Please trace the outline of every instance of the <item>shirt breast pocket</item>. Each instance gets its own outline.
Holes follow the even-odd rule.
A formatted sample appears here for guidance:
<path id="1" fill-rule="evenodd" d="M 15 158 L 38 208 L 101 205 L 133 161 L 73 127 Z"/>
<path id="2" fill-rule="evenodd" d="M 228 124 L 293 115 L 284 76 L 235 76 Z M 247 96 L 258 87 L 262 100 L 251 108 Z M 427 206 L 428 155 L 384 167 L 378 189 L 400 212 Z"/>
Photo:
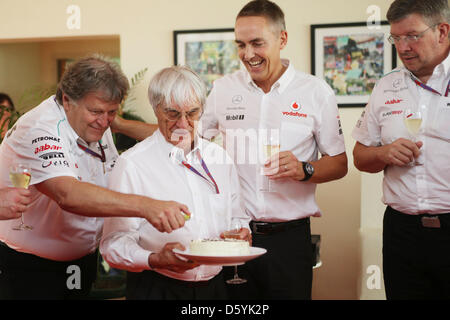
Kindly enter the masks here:
<path id="1" fill-rule="evenodd" d="M 310 156 L 311 152 L 315 150 L 316 146 L 314 136 L 311 128 L 303 124 L 288 122 L 281 122 L 280 143 L 280 151 L 290 151 L 300 159 L 305 160 Z"/>
<path id="2" fill-rule="evenodd" d="M 229 193 L 221 193 L 219 194 L 211 194 L 208 196 L 210 212 L 205 215 L 211 217 L 211 219 L 207 219 L 206 223 L 210 226 L 209 231 L 213 233 L 211 236 L 215 235 L 217 237 L 223 232 L 227 230 L 228 226 L 231 222 L 231 201 Z"/>
<path id="3" fill-rule="evenodd" d="M 450 141 L 450 98 L 444 98 L 437 109 L 437 113 L 434 115 L 429 123 L 429 130 L 439 137 L 445 140 Z"/>

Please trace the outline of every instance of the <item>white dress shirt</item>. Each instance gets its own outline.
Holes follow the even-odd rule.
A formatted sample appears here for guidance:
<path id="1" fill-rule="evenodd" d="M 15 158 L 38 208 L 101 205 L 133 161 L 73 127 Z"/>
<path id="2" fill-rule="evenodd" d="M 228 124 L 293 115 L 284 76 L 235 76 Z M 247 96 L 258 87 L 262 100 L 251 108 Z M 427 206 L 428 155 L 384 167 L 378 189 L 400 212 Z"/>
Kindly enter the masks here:
<path id="1" fill-rule="evenodd" d="M 21 117 L 13 127 L 9 130 L 0 148 L 0 187 L 12 186 L 9 178 L 8 169 L 12 163 L 18 162 L 28 164 L 31 168 L 31 180 L 29 189 L 32 193 L 32 202 L 23 214 L 25 224 L 32 226 L 33 230 L 17 231 L 11 228 L 20 224 L 20 219 L 0 221 L 0 240 L 15 250 L 36 255 L 48 259 L 60 261 L 68 261 L 77 259 L 95 251 L 99 244 L 103 219 L 80 216 L 61 209 L 55 201 L 38 191 L 34 185 L 55 177 L 68 176 L 83 181 L 106 187 L 108 176 L 118 155 L 109 128 L 105 133 L 101 141 L 106 157 L 106 163 L 80 149 L 76 142 L 79 137 L 69 124 L 63 107 L 58 105 L 53 95 Z M 99 143 L 91 143 L 90 148 L 100 154 Z"/>
<path id="2" fill-rule="evenodd" d="M 246 70 L 241 70 L 215 81 L 207 102 L 200 129 L 202 136 L 209 139 L 221 132 L 225 148 L 236 163 L 245 201 L 246 209 L 252 220 L 278 222 L 322 215 L 315 200 L 316 184 L 285 179 L 271 182 L 272 192 L 260 192 L 264 177 L 261 173 L 264 158 L 261 154 L 265 133 L 274 131 L 279 133 L 280 151 L 290 151 L 301 161 L 313 161 L 318 159 L 318 153 L 334 156 L 345 152 L 344 139 L 342 133 L 336 101 L 333 91 L 325 82 L 316 77 L 298 71 L 286 60 L 282 62 L 288 67 L 278 81 L 274 84 L 269 92 L 265 93 L 254 83 Z"/>
<path id="3" fill-rule="evenodd" d="M 179 242 L 189 249 L 190 240 L 219 238 L 221 232 L 231 229 L 231 217 L 241 220 L 243 227 L 248 227 L 249 218 L 245 215 L 239 194 L 239 184 L 235 167 L 223 149 L 214 143 L 199 138 L 196 147 L 184 157 L 184 151 L 167 142 L 158 129 L 154 134 L 125 152 L 120 156 L 112 173 L 110 184 L 110 188 L 119 192 L 143 195 L 159 200 L 176 201 L 187 206 L 192 215 L 183 227 L 170 233 L 162 233 L 155 229 L 147 220 L 140 218 L 105 218 L 104 233 L 100 248 L 102 255 L 109 264 L 117 268 L 138 272 L 149 269 L 148 258 L 150 254 L 159 252 L 169 242 Z M 220 272 L 221 267 L 201 265 L 184 273 L 178 273 L 163 269 L 154 270 L 171 278 L 188 281 L 200 281 L 209 280 Z M 197 159 L 198 150 L 219 188 L 219 195 Z M 202 178 L 181 164 L 183 160 L 191 165 L 209 181 Z"/>
<path id="4" fill-rule="evenodd" d="M 418 159 L 419 165 L 401 167 L 397 166 L 389 166 L 384 170 L 383 191 L 383 202 L 396 210 L 409 214 L 434 213 L 450 213 L 450 97 L 444 97 L 450 77 L 450 60 L 448 56 L 443 62 L 436 67 L 426 85 L 440 92 L 442 96 L 431 92 L 420 87 L 411 79 L 411 73 L 404 67 L 398 68 L 381 79 L 377 84 L 365 109 L 352 134 L 357 141 L 366 146 L 378 146 L 390 144 L 399 138 L 412 139 L 404 124 L 404 113 L 406 109 L 421 110 L 423 121 L 416 141 L 422 141 L 423 145 L 420 150 L 421 154 Z"/>

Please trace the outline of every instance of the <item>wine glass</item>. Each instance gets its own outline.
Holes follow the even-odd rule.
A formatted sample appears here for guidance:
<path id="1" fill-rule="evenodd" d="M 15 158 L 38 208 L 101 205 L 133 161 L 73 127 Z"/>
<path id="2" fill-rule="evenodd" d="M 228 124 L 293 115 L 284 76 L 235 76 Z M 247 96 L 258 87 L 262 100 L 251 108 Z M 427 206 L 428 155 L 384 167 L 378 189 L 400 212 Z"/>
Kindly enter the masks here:
<path id="1" fill-rule="evenodd" d="M 233 221 L 232 221 L 230 230 L 225 231 L 223 234 L 225 239 L 239 239 L 240 230 L 242 229 L 242 226 L 239 220 L 235 220 Z M 226 280 L 226 283 L 231 284 L 242 284 L 247 282 L 247 280 L 239 277 L 238 272 L 238 264 L 234 265 L 234 275 L 232 279 L 230 279 Z"/>
<path id="2" fill-rule="evenodd" d="M 266 162 L 273 156 L 279 153 L 280 151 L 280 143 L 278 137 L 271 136 L 263 145 L 263 148 L 264 162 Z M 263 177 L 262 178 L 262 184 L 260 188 L 261 193 L 262 192 L 272 192 L 272 187 L 271 182 L 265 171 L 265 169 L 263 166 L 262 173 Z M 278 166 L 278 163 L 275 163 L 276 166 Z"/>
<path id="3" fill-rule="evenodd" d="M 404 115 L 404 124 L 408 131 L 411 136 L 413 143 L 417 142 L 417 137 L 421 127 L 422 123 L 422 113 L 419 111 L 414 111 L 410 109 L 406 109 Z M 409 165 L 416 165 L 420 164 L 417 159 L 413 160 Z"/>
<path id="4" fill-rule="evenodd" d="M 9 176 L 12 183 L 14 187 L 19 188 L 23 188 L 28 189 L 29 184 L 31 179 L 31 170 L 28 164 L 17 163 L 10 166 L 9 171 Z M 23 212 L 21 216 L 21 221 L 20 225 L 13 227 L 13 230 L 30 230 L 33 228 L 25 224 L 23 218 Z"/>

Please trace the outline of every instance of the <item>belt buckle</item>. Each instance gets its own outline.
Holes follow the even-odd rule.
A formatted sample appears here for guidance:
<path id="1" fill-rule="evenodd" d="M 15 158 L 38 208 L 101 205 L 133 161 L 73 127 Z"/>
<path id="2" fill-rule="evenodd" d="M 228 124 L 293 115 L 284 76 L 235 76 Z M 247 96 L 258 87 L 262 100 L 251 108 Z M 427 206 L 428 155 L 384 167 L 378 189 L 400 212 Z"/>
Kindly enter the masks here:
<path id="1" fill-rule="evenodd" d="M 422 226 L 428 228 L 441 228 L 439 217 L 437 216 L 429 217 L 425 216 L 421 218 L 421 220 Z"/>
<path id="2" fill-rule="evenodd" d="M 252 225 L 252 232 L 255 234 L 267 234 L 267 232 L 259 231 L 258 230 L 258 226 L 265 226 L 269 225 L 268 223 L 264 222 L 253 222 Z"/>

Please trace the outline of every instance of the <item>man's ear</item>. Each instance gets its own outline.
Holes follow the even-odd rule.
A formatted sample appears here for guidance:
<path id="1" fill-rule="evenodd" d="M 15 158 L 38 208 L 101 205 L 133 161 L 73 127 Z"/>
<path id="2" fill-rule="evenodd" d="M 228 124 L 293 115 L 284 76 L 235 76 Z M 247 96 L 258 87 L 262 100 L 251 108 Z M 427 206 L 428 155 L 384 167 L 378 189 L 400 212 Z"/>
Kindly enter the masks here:
<path id="1" fill-rule="evenodd" d="M 287 44 L 288 36 L 287 31 L 283 30 L 282 32 L 281 30 L 280 38 L 281 42 L 280 40 L 280 50 L 284 49 L 284 48 Z"/>
<path id="2" fill-rule="evenodd" d="M 449 24 L 444 22 L 444 23 L 439 24 L 438 29 L 440 33 L 439 36 L 439 42 L 442 43 L 448 40 L 449 38 L 450 26 Z"/>

